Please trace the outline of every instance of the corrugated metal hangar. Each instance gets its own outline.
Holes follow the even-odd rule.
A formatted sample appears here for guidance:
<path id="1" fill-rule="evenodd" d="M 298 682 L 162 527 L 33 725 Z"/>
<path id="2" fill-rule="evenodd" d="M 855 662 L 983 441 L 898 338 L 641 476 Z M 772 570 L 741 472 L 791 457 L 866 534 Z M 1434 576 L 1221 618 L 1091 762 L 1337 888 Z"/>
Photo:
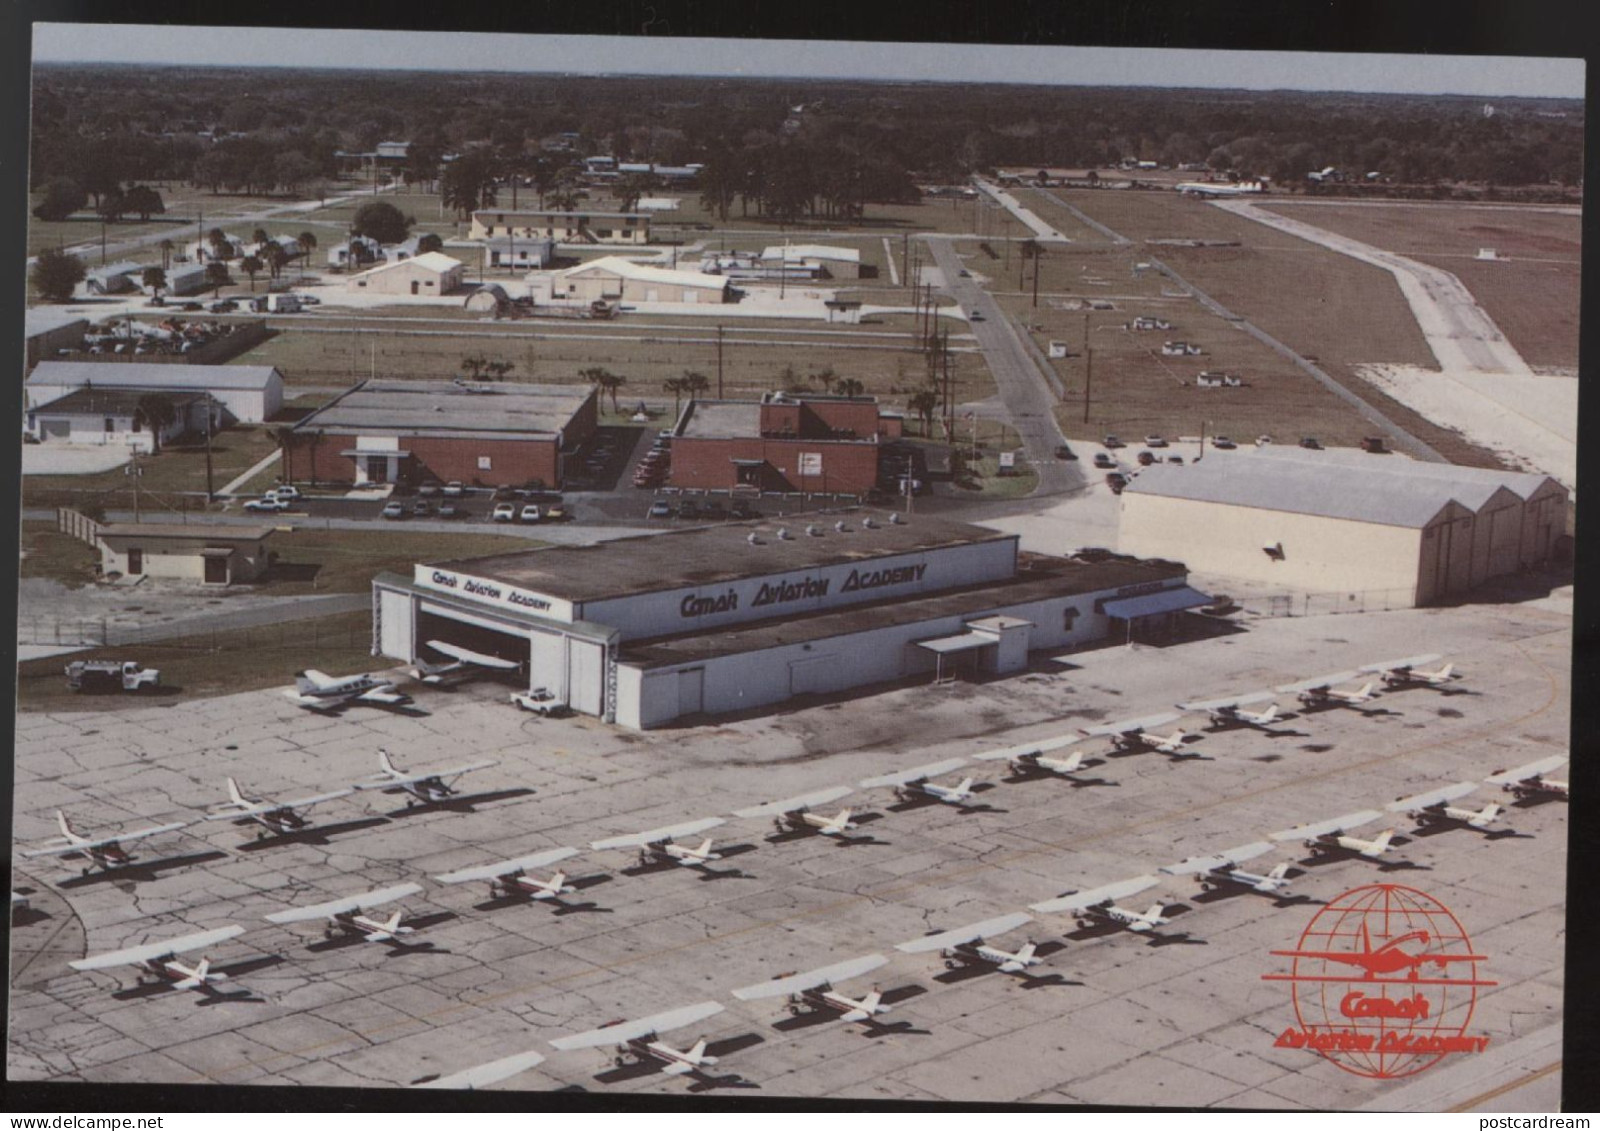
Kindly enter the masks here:
<path id="1" fill-rule="evenodd" d="M 633 728 L 656 727 L 683 716 L 757 709 L 806 693 L 828 693 L 925 674 L 1004 673 L 1026 668 L 1030 650 L 1069 648 L 1210 600 L 1187 586 L 1185 568 L 1170 562 L 1117 559 L 1095 562 L 1018 553 L 1018 536 L 930 517 L 854 512 L 844 518 L 782 526 L 770 520 L 702 527 L 581 547 L 562 547 L 415 566 L 412 578 L 385 573 L 374 580 L 374 653 L 409 662 L 437 659 L 427 643 L 434 639 L 524 664 L 530 690 L 546 689 L 575 710 Z"/>

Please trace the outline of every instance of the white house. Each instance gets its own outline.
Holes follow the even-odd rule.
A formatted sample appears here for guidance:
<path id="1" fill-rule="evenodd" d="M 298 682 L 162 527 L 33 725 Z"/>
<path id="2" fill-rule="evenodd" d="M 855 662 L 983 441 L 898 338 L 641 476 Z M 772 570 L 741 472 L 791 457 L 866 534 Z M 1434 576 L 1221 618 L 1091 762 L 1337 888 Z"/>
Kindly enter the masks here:
<path id="1" fill-rule="evenodd" d="M 141 401 L 155 391 L 131 388 L 80 387 L 27 411 L 25 429 L 36 441 L 122 446 L 149 453 L 161 444 L 187 432 L 205 430 L 208 401 L 204 394 L 162 392 L 174 409 L 172 421 L 160 429 L 159 438 L 153 433 L 140 408 Z M 214 428 L 221 426 L 221 408 L 212 408 Z M 131 365 L 124 368 L 143 368 Z"/>
<path id="2" fill-rule="evenodd" d="M 554 241 L 548 238 L 530 239 L 514 239 L 506 237 L 497 237 L 484 241 L 482 246 L 486 257 L 485 267 L 489 269 L 504 268 L 542 269 L 548 266 L 554 255 Z"/>
<path id="3" fill-rule="evenodd" d="M 431 252 L 379 265 L 346 278 L 347 291 L 389 295 L 443 295 L 460 288 L 464 277 L 464 265 L 458 260 L 439 252 Z"/>
<path id="4" fill-rule="evenodd" d="M 525 277 L 535 303 L 561 303 L 588 304 L 596 301 L 619 302 L 718 303 L 730 301 L 730 284 L 726 278 L 693 271 L 667 269 L 638 263 L 616 256 L 607 256 L 579 266 L 555 272 L 534 272 Z"/>
<path id="5" fill-rule="evenodd" d="M 352 238 L 327 248 L 326 261 L 328 266 L 334 268 L 361 267 L 377 262 L 382 256 L 382 246 L 377 240 L 362 236 L 352 236 Z"/>

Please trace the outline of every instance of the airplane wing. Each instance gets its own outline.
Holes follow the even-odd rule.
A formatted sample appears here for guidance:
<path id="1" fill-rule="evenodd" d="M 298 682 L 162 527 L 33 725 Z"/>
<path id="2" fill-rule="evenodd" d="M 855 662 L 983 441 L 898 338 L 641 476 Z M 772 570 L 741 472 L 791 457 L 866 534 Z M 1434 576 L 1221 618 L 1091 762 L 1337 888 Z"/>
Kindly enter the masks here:
<path id="1" fill-rule="evenodd" d="M 578 854 L 577 848 L 563 847 L 493 864 L 458 871 L 434 877 L 438 882 L 450 884 L 492 879 L 513 873 L 542 867 Z"/>
<path id="2" fill-rule="evenodd" d="M 442 769 L 416 772 L 402 777 L 392 777 L 385 774 L 378 780 L 379 775 L 374 775 L 372 780 L 356 783 L 353 788 L 358 790 L 387 789 L 437 779 L 460 776 L 470 772 L 492 767 L 498 764 L 498 760 L 485 760 L 469 764 Z"/>
<path id="3" fill-rule="evenodd" d="M 1358 671 L 1364 673 L 1381 673 L 1393 671 L 1400 669 L 1413 669 L 1442 659 L 1441 654 L 1426 654 L 1397 660 L 1369 664 L 1361 666 Z"/>
<path id="4" fill-rule="evenodd" d="M 858 783 L 858 788 L 867 789 L 901 785 L 938 776 L 955 770 L 966 764 L 967 759 L 962 756 L 939 762 L 899 771 L 878 777 L 866 779 Z"/>
<path id="5" fill-rule="evenodd" d="M 829 803 L 855 791 L 849 785 L 822 790 L 784 800 L 770 802 L 740 810 L 734 811 L 733 816 L 743 818 L 756 818 L 793 812 Z"/>
<path id="6" fill-rule="evenodd" d="M 508 660 L 495 656 L 473 651 L 443 641 L 431 640 L 426 642 L 427 647 L 462 662 L 498 670 L 519 670 L 520 664 L 516 661 Z"/>
<path id="7" fill-rule="evenodd" d="M 1294 693 L 1319 688 L 1323 688 L 1358 679 L 1362 673 L 1356 669 L 1307 679 L 1281 686 L 1274 689 L 1279 693 Z"/>
<path id="8" fill-rule="evenodd" d="M 716 1002 L 708 1001 L 632 1021 L 600 1028 L 550 1041 L 551 1046 L 562 1051 L 616 1044 L 689 1025 L 722 1012 L 725 1007 Z"/>
<path id="9" fill-rule="evenodd" d="M 1144 875 L 1136 878 L 1082 891 L 1031 905 L 1031 909 L 1039 912 L 1079 911 L 1105 902 L 1118 900 L 1155 886 L 1159 881 L 1158 876 Z"/>
<path id="10" fill-rule="evenodd" d="M 340 681 L 320 671 L 313 669 L 308 669 L 297 674 L 297 678 L 305 680 L 310 687 L 319 690 L 327 690 L 337 685 Z"/>
<path id="11" fill-rule="evenodd" d="M 649 844 L 662 842 L 681 836 L 688 836 L 696 834 L 725 823 L 722 818 L 708 818 L 697 821 L 605 839 L 591 843 L 591 849 L 597 850 L 615 848 L 642 847 Z"/>
<path id="12" fill-rule="evenodd" d="M 244 932 L 244 927 L 236 925 L 226 927 L 165 941 L 151 943 L 69 962 L 71 968 L 83 971 L 94 970 L 127 964 L 136 964 L 208 947 L 236 937 Z"/>
<path id="13" fill-rule="evenodd" d="M 1189 875 L 1212 871 L 1218 868 L 1252 859 L 1272 850 L 1274 846 L 1271 842 L 1258 841 L 1209 856 L 1188 858 L 1179 863 L 1158 868 L 1159 872 L 1171 875 Z"/>
<path id="14" fill-rule="evenodd" d="M 1553 771 L 1569 761 L 1570 755 L 1562 755 L 1545 758 L 1514 769 L 1498 772 L 1484 779 L 1484 783 L 1500 785 L 1518 782 Z"/>
<path id="15" fill-rule="evenodd" d="M 1131 719 L 1084 729 L 1083 734 L 1090 736 L 1108 736 L 1147 731 L 1166 725 L 1181 717 L 1176 713 L 1166 713 L 1142 718 Z"/>
<path id="16" fill-rule="evenodd" d="M 1205 712 L 1230 708 L 1244 707 L 1271 700 L 1275 692 L 1263 691 L 1239 696 L 1202 701 L 1189 701 L 1177 703 L 1176 706 L 1182 710 L 1193 712 Z"/>
<path id="17" fill-rule="evenodd" d="M 757 1000 L 797 993 L 824 984 L 836 984 L 862 975 L 885 965 L 889 960 L 881 954 L 873 954 L 811 971 L 772 980 L 732 991 L 732 996 L 743 1001 Z"/>
<path id="18" fill-rule="evenodd" d="M 383 688 L 375 688 L 352 697 L 358 701 L 394 705 L 410 702 L 410 696 Z"/>
<path id="19" fill-rule="evenodd" d="M 1337 832 L 1347 831 L 1368 823 L 1381 817 L 1382 813 L 1377 810 L 1364 810 L 1319 822 L 1295 827 L 1269 834 L 1271 840 L 1279 842 L 1306 839 Z"/>
<path id="20" fill-rule="evenodd" d="M 331 917 L 338 914 L 360 910 L 407 897 L 422 892 L 421 884 L 407 883 L 359 895 L 303 908 L 294 908 L 265 916 L 266 921 L 278 924 L 285 924 Z"/>
<path id="21" fill-rule="evenodd" d="M 20 854 L 26 858 L 74 853 L 111 844 L 125 844 L 142 839 L 183 829 L 193 822 L 178 822 L 154 827 L 126 834 L 121 834 L 27 851 Z"/>
<path id="22" fill-rule="evenodd" d="M 1412 812 L 1458 799 L 1471 793 L 1478 789 L 1480 782 L 1461 782 L 1398 800 L 1387 805 L 1386 809 L 1391 812 Z"/>
<path id="23" fill-rule="evenodd" d="M 1071 734 L 1022 743 L 1008 747 L 979 753 L 973 756 L 975 760 L 989 761 L 1015 758 L 1035 753 L 1042 754 L 1068 746 L 1082 741 L 1083 735 Z"/>
<path id="24" fill-rule="evenodd" d="M 1017 912 L 1008 915 L 975 923 L 897 945 L 896 949 L 904 953 L 920 953 L 952 947 L 981 938 L 995 937 L 1016 929 L 1022 925 L 1033 920 L 1033 916 L 1025 912 Z"/>
<path id="25" fill-rule="evenodd" d="M 429 1089 L 471 1089 L 485 1086 L 503 1080 L 532 1068 L 543 1062 L 545 1058 L 541 1054 L 529 1051 L 419 1084 L 414 1087 Z"/>

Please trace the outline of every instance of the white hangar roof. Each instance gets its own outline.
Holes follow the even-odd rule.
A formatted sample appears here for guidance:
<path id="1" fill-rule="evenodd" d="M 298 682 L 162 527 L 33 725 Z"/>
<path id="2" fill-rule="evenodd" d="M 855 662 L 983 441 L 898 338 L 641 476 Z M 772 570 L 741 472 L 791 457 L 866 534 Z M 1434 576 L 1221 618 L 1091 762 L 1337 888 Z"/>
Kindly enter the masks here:
<path id="1" fill-rule="evenodd" d="M 262 390 L 266 389 L 279 372 L 272 366 L 162 364 L 132 364 L 109 362 L 65 361 L 46 361 L 40 363 L 26 380 L 27 385 L 76 387 L 86 385 L 101 387 Z"/>

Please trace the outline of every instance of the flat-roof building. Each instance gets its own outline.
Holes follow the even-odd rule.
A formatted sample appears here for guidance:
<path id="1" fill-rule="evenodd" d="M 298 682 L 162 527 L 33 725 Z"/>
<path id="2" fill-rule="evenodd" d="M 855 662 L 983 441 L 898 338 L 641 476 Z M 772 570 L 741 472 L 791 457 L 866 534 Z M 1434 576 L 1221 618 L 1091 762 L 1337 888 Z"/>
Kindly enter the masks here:
<path id="1" fill-rule="evenodd" d="M 807 693 L 833 693 L 879 682 L 968 671 L 1009 674 L 1027 667 L 1030 652 L 1068 648 L 1121 630 L 1121 626 L 1209 600 L 1187 586 L 1183 567 L 1170 562 L 1105 561 L 1101 563 L 1019 554 L 1017 536 L 937 518 L 857 512 L 791 520 L 722 524 L 607 542 L 416 565 L 410 578 L 390 573 L 374 579 L 375 652 L 406 662 L 439 657 L 432 640 L 515 660 L 530 690 L 546 689 L 575 710 L 635 729 L 663 725 L 681 717 L 761 708 Z"/>
<path id="2" fill-rule="evenodd" d="M 815 270 L 817 274 L 833 278 L 854 279 L 861 277 L 860 251 L 855 248 L 808 244 L 794 245 L 775 245 L 767 247 L 761 255 L 764 262 L 784 265 L 803 264 Z"/>
<path id="3" fill-rule="evenodd" d="M 676 270 L 637 263 L 619 256 L 606 256 L 581 265 L 556 272 L 536 272 L 527 277 L 531 296 L 536 304 L 567 303 L 583 306 L 597 302 L 725 303 L 733 297 L 729 279 L 696 271 Z"/>
<path id="4" fill-rule="evenodd" d="M 41 443 L 58 442 L 81 444 L 124 446 L 146 453 L 157 451 L 160 445 L 188 432 L 203 432 L 206 426 L 207 401 L 204 393 L 174 393 L 122 388 L 82 387 L 26 411 L 25 432 Z M 158 429 L 150 421 L 143 402 L 148 396 L 164 396 L 172 408 L 172 419 Z M 213 426 L 219 425 L 220 409 L 213 415 Z"/>
<path id="5" fill-rule="evenodd" d="M 295 425 L 286 473 L 292 478 L 354 483 L 412 483 L 433 479 L 486 486 L 519 485 L 536 480 L 553 487 L 561 484 L 564 456 L 577 448 L 597 427 L 598 392 L 589 386 L 392 380 L 367 380 L 337 397 Z"/>
<path id="6" fill-rule="evenodd" d="M 642 245 L 650 242 L 650 217 L 649 213 L 575 210 L 502 209 L 493 208 L 474 211 L 468 239 L 485 240 L 498 236 L 521 238 L 545 237 L 564 244 L 611 244 Z"/>
<path id="7" fill-rule="evenodd" d="M 191 581 L 209 585 L 225 585 L 256 579 L 270 567 L 271 557 L 265 545 L 276 529 L 269 525 L 231 526 L 148 523 L 100 524 L 95 538 L 102 555 L 101 576 L 117 573 L 127 577 L 153 577 Z"/>

